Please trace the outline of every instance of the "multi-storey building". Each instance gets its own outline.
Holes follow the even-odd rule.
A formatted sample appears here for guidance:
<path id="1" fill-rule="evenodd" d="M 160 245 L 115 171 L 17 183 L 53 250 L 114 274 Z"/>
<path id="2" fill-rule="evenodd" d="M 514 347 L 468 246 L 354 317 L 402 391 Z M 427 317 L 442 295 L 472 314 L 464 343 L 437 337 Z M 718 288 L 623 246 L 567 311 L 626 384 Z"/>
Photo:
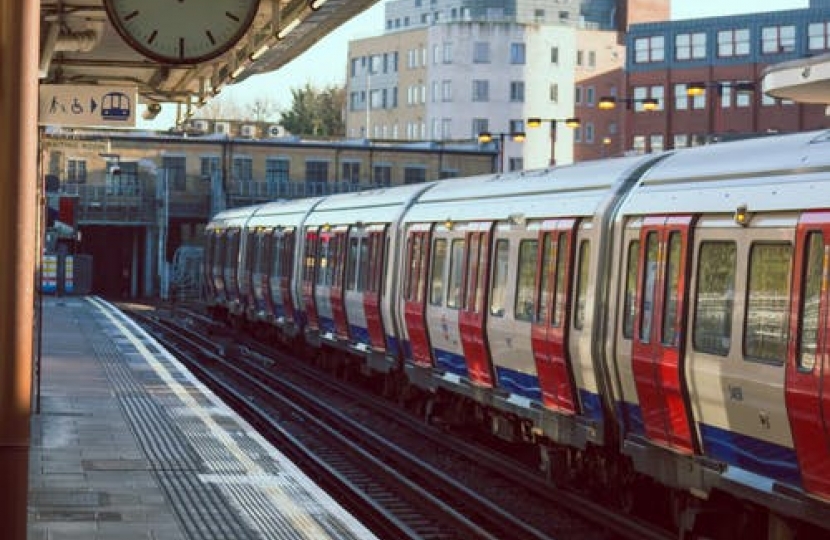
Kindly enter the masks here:
<path id="1" fill-rule="evenodd" d="M 617 124 L 622 137 L 612 141 L 608 154 L 656 151 L 750 135 L 816 129 L 830 126 L 824 105 L 799 104 L 789 100 L 772 98 L 761 91 L 760 81 L 765 68 L 773 64 L 830 52 L 830 2 L 812 0 L 810 8 L 753 14 L 637 24 L 630 27 L 626 38 L 627 60 L 621 95 L 634 100 L 631 108 L 619 107 L 614 112 L 608 111 L 609 121 Z M 657 111 L 644 111 L 643 100 L 647 98 L 657 99 Z M 609 83 L 597 88 L 600 93 L 611 94 L 616 87 Z M 689 90 L 697 86 L 701 92 L 690 97 Z"/>
<path id="2" fill-rule="evenodd" d="M 564 127 L 564 120 L 575 116 L 574 103 L 597 98 L 588 84 L 583 92 L 576 83 L 579 78 L 621 73 L 625 58 L 618 44 L 621 38 L 614 29 L 626 27 L 633 20 L 641 21 L 668 18 L 669 0 L 631 0 L 623 3 L 604 0 L 590 0 L 555 3 L 541 1 L 397 0 L 386 5 L 386 34 L 349 43 L 348 100 L 346 123 L 347 136 L 415 140 L 475 140 L 480 132 L 493 133 L 499 154 L 495 168 L 501 170 L 541 167 L 553 161 L 564 164 L 574 160 L 574 140 L 583 141 L 600 155 L 604 147 L 592 118 L 575 131 Z M 542 129 L 527 129 L 527 118 L 542 118 Z M 523 132 L 528 136 L 523 142 L 514 141 L 510 134 Z"/>

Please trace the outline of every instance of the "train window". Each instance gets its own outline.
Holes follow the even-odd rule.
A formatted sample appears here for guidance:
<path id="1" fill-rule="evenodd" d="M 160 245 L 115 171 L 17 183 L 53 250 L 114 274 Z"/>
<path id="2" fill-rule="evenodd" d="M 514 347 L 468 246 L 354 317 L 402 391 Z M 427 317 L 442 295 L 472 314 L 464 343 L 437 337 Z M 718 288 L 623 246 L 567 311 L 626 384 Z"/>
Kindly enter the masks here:
<path id="1" fill-rule="evenodd" d="M 565 278 L 567 259 L 567 243 L 569 238 L 569 234 L 561 233 L 558 238 L 556 253 L 556 273 L 555 290 L 553 311 L 551 321 L 553 327 L 561 327 L 567 292 L 565 288 L 566 287 Z"/>
<path id="2" fill-rule="evenodd" d="M 481 249 L 481 245 L 479 240 L 480 235 L 471 235 L 469 248 L 467 251 L 467 278 L 466 289 L 463 301 L 463 308 L 467 311 L 475 313 L 479 311 L 477 308 L 476 295 L 478 285 L 479 271 L 479 262 Z"/>
<path id="3" fill-rule="evenodd" d="M 658 256 L 659 246 L 657 232 L 649 232 L 646 237 L 645 256 L 645 270 L 643 274 L 642 294 L 640 310 L 640 330 L 639 341 L 642 343 L 649 343 L 651 339 L 651 327 L 655 297 L 655 288 L 658 264 Z"/>
<path id="4" fill-rule="evenodd" d="M 421 275 L 419 270 L 422 264 L 421 255 L 421 248 L 423 240 L 423 235 L 418 234 L 414 234 L 408 239 L 407 250 L 407 259 L 408 263 L 406 280 L 405 285 L 405 296 L 407 301 L 419 301 L 419 284 Z"/>
<path id="5" fill-rule="evenodd" d="M 627 260 L 624 296 L 623 301 L 622 333 L 624 338 L 629 339 L 633 337 L 634 318 L 636 313 L 635 306 L 635 301 L 637 278 L 637 272 L 639 260 L 640 243 L 638 239 L 629 243 Z"/>
<path id="6" fill-rule="evenodd" d="M 490 315 L 500 317 L 504 317 L 504 309 L 506 297 L 507 276 L 509 256 L 509 242 L 505 239 L 500 239 L 496 241 L 493 273 L 490 294 Z"/>
<path id="7" fill-rule="evenodd" d="M 345 257 L 346 251 L 345 238 L 345 234 L 336 234 L 332 241 L 333 245 L 332 254 L 331 267 L 330 271 L 331 273 L 330 282 L 333 287 L 343 288 Z"/>
<path id="8" fill-rule="evenodd" d="M 731 335 L 736 269 L 736 260 L 737 248 L 735 242 L 715 241 L 701 242 L 699 250 L 693 334 L 693 347 L 697 351 L 715 355 L 726 356 L 729 352 L 731 344 Z"/>
<path id="9" fill-rule="evenodd" d="M 332 256 L 332 250 L 333 246 L 332 237 L 330 236 L 319 240 L 318 253 L 317 257 L 318 261 L 317 285 L 322 286 L 330 286 L 331 284 L 333 263 Z"/>
<path id="10" fill-rule="evenodd" d="M 464 273 L 464 261 L 463 257 L 465 249 L 465 241 L 461 239 L 452 240 L 451 249 L 450 269 L 448 289 L 447 307 L 454 308 L 460 307 L 461 302 L 462 288 Z"/>
<path id="11" fill-rule="evenodd" d="M 750 360 L 783 364 L 786 354 L 788 331 L 787 325 L 791 271 L 791 245 L 786 243 L 753 244 L 750 254 L 746 317 L 743 344 L 745 357 Z"/>
<path id="12" fill-rule="evenodd" d="M 263 273 L 263 254 L 266 245 L 265 239 L 268 238 L 264 235 L 257 235 L 254 248 L 253 266 L 252 266 L 254 273 L 259 274 Z"/>
<path id="13" fill-rule="evenodd" d="M 535 284 L 535 280 L 537 271 L 538 253 L 538 240 L 522 240 L 519 247 L 519 257 L 515 307 L 514 311 L 516 319 L 530 321 L 534 314 L 535 308 L 534 304 Z"/>
<path id="14" fill-rule="evenodd" d="M 587 310 L 587 298 L 589 282 L 589 274 L 590 258 L 589 241 L 583 240 L 579 247 L 576 275 L 577 276 L 576 305 L 574 312 L 574 320 L 573 324 L 574 328 L 581 330 L 584 326 Z"/>
<path id="15" fill-rule="evenodd" d="M 346 271 L 346 288 L 349 290 L 354 290 L 358 288 L 358 282 L 357 284 L 358 275 L 359 253 L 358 255 L 359 243 L 359 238 L 349 238 L 349 246 L 347 254 Z"/>
<path id="16" fill-rule="evenodd" d="M 275 234 L 271 240 L 272 244 L 271 253 L 271 268 L 270 273 L 271 277 L 282 277 L 283 271 L 282 265 L 284 244 L 283 237 Z"/>
<path id="17" fill-rule="evenodd" d="M 358 291 L 366 291 L 369 285 L 369 274 L 370 270 L 369 263 L 370 252 L 369 247 L 369 243 L 367 238 L 363 238 L 359 241 L 357 257 L 358 258 L 357 269 L 357 282 L 356 287 Z"/>
<path id="18" fill-rule="evenodd" d="M 319 237 L 315 232 L 309 232 L 307 235 L 307 242 L 305 248 L 305 255 L 303 269 L 303 279 L 304 283 L 312 283 L 314 279 L 315 268 L 316 264 L 317 254 L 320 242 Z"/>
<path id="19" fill-rule="evenodd" d="M 821 290 L 824 268 L 824 243 L 823 234 L 819 232 L 810 232 L 806 241 L 805 266 L 800 310 L 801 324 L 801 330 L 799 338 L 798 368 L 803 371 L 811 371 L 815 368 L 820 319 L 820 308 Z"/>
<path id="20" fill-rule="evenodd" d="M 380 292 L 383 273 L 383 233 L 374 233 L 369 236 L 368 251 L 365 261 L 365 269 L 361 270 L 362 274 L 369 276 L 366 286 L 366 290 L 376 292 Z M 420 264 L 422 268 L 425 265 L 424 256 Z"/>
<path id="21" fill-rule="evenodd" d="M 682 240 L 681 235 L 678 231 L 669 232 L 665 288 L 664 295 L 665 301 L 661 331 L 662 337 L 662 345 L 667 346 L 678 346 L 679 336 L 677 320 L 678 316 L 678 289 L 680 278 L 680 273 Z"/>
<path id="22" fill-rule="evenodd" d="M 443 302 L 444 288 L 444 268 L 447 255 L 447 243 L 446 239 L 436 239 L 433 245 L 432 265 L 431 270 L 430 299 L 432 305 L 440 306 Z"/>
<path id="23" fill-rule="evenodd" d="M 546 321 L 546 316 L 549 309 L 552 294 L 551 287 L 551 283 L 554 278 L 556 253 L 553 247 L 552 233 L 548 233 L 543 234 L 541 258 L 542 256 L 540 283 L 537 305 L 537 309 L 535 315 L 534 320 L 538 322 Z"/>

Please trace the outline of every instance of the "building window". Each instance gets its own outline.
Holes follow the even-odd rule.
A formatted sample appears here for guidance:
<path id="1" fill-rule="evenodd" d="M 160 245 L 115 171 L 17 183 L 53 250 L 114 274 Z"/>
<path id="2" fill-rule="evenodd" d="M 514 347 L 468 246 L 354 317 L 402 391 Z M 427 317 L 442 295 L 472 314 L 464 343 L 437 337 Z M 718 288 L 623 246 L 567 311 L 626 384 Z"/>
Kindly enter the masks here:
<path id="1" fill-rule="evenodd" d="M 648 37 L 635 39 L 635 63 L 645 63 L 662 62 L 665 58 L 665 40 L 663 36 L 652 36 Z"/>
<path id="2" fill-rule="evenodd" d="M 594 106 L 595 102 L 595 87 L 590 86 L 585 89 L 585 105 L 590 107 Z"/>
<path id="3" fill-rule="evenodd" d="M 510 84 L 510 102 L 524 102 L 525 98 L 525 83 L 522 81 L 512 81 Z"/>
<path id="4" fill-rule="evenodd" d="M 426 180 L 426 167 L 422 166 L 405 166 L 404 169 L 404 183 L 407 184 L 424 183 Z"/>
<path id="5" fill-rule="evenodd" d="M 441 98 L 443 102 L 448 102 L 452 101 L 452 80 L 443 80 L 441 84 Z"/>
<path id="6" fill-rule="evenodd" d="M 443 43 L 443 53 L 442 60 L 444 64 L 451 64 L 453 59 L 452 51 L 453 53 L 452 43 Z"/>
<path id="7" fill-rule="evenodd" d="M 675 36 L 675 60 L 689 60 L 702 59 L 706 57 L 706 33 L 686 33 Z"/>
<path id="8" fill-rule="evenodd" d="M 472 102 L 484 102 L 489 101 L 489 80 L 472 80 Z"/>
<path id="9" fill-rule="evenodd" d="M 162 168 L 167 172 L 168 186 L 169 189 L 177 191 L 186 191 L 186 156 L 166 156 L 162 158 Z M 122 173 L 123 175 L 123 166 Z"/>
<path id="10" fill-rule="evenodd" d="M 526 48 L 524 43 L 510 43 L 510 64 L 526 64 Z"/>
<path id="11" fill-rule="evenodd" d="M 664 149 L 664 138 L 662 134 L 652 134 L 649 139 L 650 148 L 650 152 L 662 152 Z"/>
<path id="12" fill-rule="evenodd" d="M 477 138 L 480 133 L 489 132 L 489 123 L 487 118 L 474 118 L 472 121 L 472 138 Z"/>
<path id="13" fill-rule="evenodd" d="M 653 99 L 657 100 L 657 106 L 656 110 L 663 110 L 664 97 L 664 87 L 657 85 L 658 86 L 642 87 L 636 87 L 633 89 L 634 105 L 634 110 L 637 112 L 642 112 L 645 110 L 643 101 L 646 99 Z"/>
<path id="14" fill-rule="evenodd" d="M 554 103 L 558 103 L 559 91 L 558 93 L 559 87 L 557 83 L 551 83 L 549 87 L 549 98 L 550 102 Z"/>
<path id="15" fill-rule="evenodd" d="M 87 165 L 86 160 L 76 159 L 68 159 L 67 164 L 67 175 L 66 182 L 74 184 L 85 184 L 87 180 Z"/>
<path id="16" fill-rule="evenodd" d="M 510 157 L 508 160 L 508 171 L 519 171 L 524 169 L 523 158 L 519 157 Z"/>
<path id="17" fill-rule="evenodd" d="M 689 108 L 689 104 L 690 98 L 687 93 L 687 84 L 674 84 L 674 106 L 675 110 L 686 110 Z"/>
<path id="18" fill-rule="evenodd" d="M 441 121 L 441 139 L 446 140 L 451 139 L 452 125 L 452 118 L 443 118 Z"/>
<path id="19" fill-rule="evenodd" d="M 288 158 L 277 158 L 272 157 L 266 158 L 265 165 L 265 178 L 269 191 L 277 186 L 287 184 L 289 181 L 289 172 L 290 162 Z"/>
<path id="20" fill-rule="evenodd" d="M 812 51 L 821 51 L 830 49 L 830 21 L 826 21 L 824 22 L 812 23 L 808 25 L 808 49 Z"/>
<path id="21" fill-rule="evenodd" d="M 490 63 L 490 42 L 475 42 L 473 52 L 473 63 Z"/>
<path id="22" fill-rule="evenodd" d="M 718 56 L 722 58 L 738 56 L 745 56 L 749 54 L 750 50 L 750 31 L 746 28 L 719 31 L 717 35 L 718 43 Z"/>
<path id="23" fill-rule="evenodd" d="M 232 163 L 232 178 L 237 181 L 250 181 L 253 179 L 252 166 L 253 159 L 248 156 L 234 156 Z"/>
<path id="24" fill-rule="evenodd" d="M 373 164 L 373 174 L 372 183 L 377 186 L 387 187 L 391 186 L 391 165 L 385 164 Z"/>
<path id="25" fill-rule="evenodd" d="M 511 134 L 520 133 L 525 133 L 525 128 L 524 121 L 521 119 L 511 119 L 509 122 L 509 129 Z"/>
<path id="26" fill-rule="evenodd" d="M 673 137 L 673 147 L 678 149 L 681 148 L 685 148 L 689 146 L 689 134 L 675 134 Z"/>
<path id="27" fill-rule="evenodd" d="M 209 181 L 213 179 L 216 174 L 221 175 L 221 161 L 219 156 L 205 156 L 200 159 L 200 172 L 202 180 Z"/>
<path id="28" fill-rule="evenodd" d="M 762 28 L 762 54 L 775 54 L 791 52 L 795 50 L 795 26 L 790 25 L 784 26 L 771 26 Z"/>
<path id="29" fill-rule="evenodd" d="M 596 66 L 596 51 L 590 50 L 592 51 L 588 51 L 588 68 L 595 68 Z"/>
<path id="30" fill-rule="evenodd" d="M 595 139 L 595 129 L 594 124 L 590 122 L 586 122 L 584 130 L 584 142 L 588 144 L 593 144 Z"/>
<path id="31" fill-rule="evenodd" d="M 583 91 L 581 86 L 576 86 L 574 89 L 574 104 L 577 105 L 581 105 L 582 103 L 582 97 Z"/>
<path id="32" fill-rule="evenodd" d="M 360 161 L 343 161 L 341 167 L 341 180 L 355 185 L 360 183 Z"/>
<path id="33" fill-rule="evenodd" d="M 559 64 L 559 48 L 555 46 L 551 47 L 550 54 L 551 63 L 554 64 Z"/>
<path id="34" fill-rule="evenodd" d="M 311 159 L 306 161 L 306 185 L 311 188 L 310 194 L 324 194 L 323 187 L 328 182 L 328 169 L 329 165 L 328 161 L 320 160 L 313 160 Z"/>

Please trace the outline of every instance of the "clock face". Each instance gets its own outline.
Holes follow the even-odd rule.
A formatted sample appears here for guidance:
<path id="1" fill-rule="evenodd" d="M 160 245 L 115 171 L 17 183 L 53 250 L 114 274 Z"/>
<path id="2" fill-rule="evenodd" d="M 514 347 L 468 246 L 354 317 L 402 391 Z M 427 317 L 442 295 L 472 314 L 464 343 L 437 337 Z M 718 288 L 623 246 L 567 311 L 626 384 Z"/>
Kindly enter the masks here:
<path id="1" fill-rule="evenodd" d="M 145 56 L 164 63 L 191 64 L 205 61 L 217 57 L 235 45 L 249 28 L 257 12 L 260 0 L 104 0 L 107 13 L 113 25 L 130 46 Z"/>

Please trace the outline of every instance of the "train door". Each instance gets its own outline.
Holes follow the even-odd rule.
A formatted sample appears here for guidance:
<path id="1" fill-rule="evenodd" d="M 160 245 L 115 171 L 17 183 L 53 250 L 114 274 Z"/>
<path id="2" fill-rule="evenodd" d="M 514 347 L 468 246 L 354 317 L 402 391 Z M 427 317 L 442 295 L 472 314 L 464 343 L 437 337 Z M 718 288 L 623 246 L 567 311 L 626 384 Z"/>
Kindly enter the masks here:
<path id="1" fill-rule="evenodd" d="M 366 275 L 364 291 L 364 308 L 370 344 L 377 351 L 386 351 L 384 328 L 381 312 L 381 287 L 383 282 L 385 231 L 385 225 L 377 225 L 368 228 L 368 237 L 363 241 L 367 243 L 367 254 L 364 274 Z"/>
<path id="2" fill-rule="evenodd" d="M 311 227 L 306 230 L 306 237 L 304 249 L 304 258 L 302 268 L 302 290 L 303 308 L 305 312 L 307 328 L 310 330 L 319 330 L 320 326 L 314 291 L 317 271 L 317 260 L 320 242 L 319 233 L 317 228 Z"/>
<path id="3" fill-rule="evenodd" d="M 538 246 L 535 313 L 532 326 L 532 344 L 543 404 L 547 407 L 567 414 L 576 414 L 578 405 L 573 371 L 568 346 L 568 333 L 571 305 L 570 297 L 575 233 L 577 222 L 576 218 L 545 221 L 540 232 Z"/>
<path id="4" fill-rule="evenodd" d="M 273 229 L 265 229 L 260 232 L 256 238 L 255 250 L 252 275 L 254 303 L 254 310 L 258 318 L 271 311 L 271 304 L 268 292 L 269 286 L 269 273 L 268 262 L 270 259 L 270 250 L 272 246 L 271 238 L 273 233 Z"/>
<path id="5" fill-rule="evenodd" d="M 349 340 L 349 331 L 346 314 L 345 293 L 345 286 L 344 282 L 346 259 L 346 249 L 348 238 L 348 227 L 342 226 L 334 229 L 329 240 L 329 246 L 330 258 L 327 265 L 331 267 L 330 288 L 330 295 L 331 315 L 333 322 L 333 332 L 338 339 Z"/>
<path id="6" fill-rule="evenodd" d="M 797 228 L 795 276 L 790 335 L 796 337 L 790 341 L 786 375 L 786 403 L 804 488 L 807 492 L 824 497 L 830 496 L 830 320 L 830 292 L 827 287 L 830 276 L 830 211 L 803 213 Z"/>
<path id="7" fill-rule="evenodd" d="M 426 320 L 427 278 L 428 262 L 430 258 L 430 243 L 431 237 L 429 224 L 416 224 L 409 228 L 406 243 L 406 274 L 404 284 L 404 315 L 409 344 L 409 357 L 413 363 L 422 367 L 430 367 L 432 363 Z"/>
<path id="8" fill-rule="evenodd" d="M 464 259 L 463 290 L 458 317 L 462 346 L 467 366 L 468 376 L 473 383 L 488 387 L 493 385 L 493 370 L 485 334 L 485 303 L 489 270 L 489 258 L 492 223 L 469 223 L 465 244 L 467 248 Z"/>
<path id="9" fill-rule="evenodd" d="M 268 297 L 270 305 L 269 309 L 275 319 L 279 322 L 294 322 L 295 315 L 292 296 L 290 291 L 291 275 L 293 267 L 294 231 L 290 230 L 278 231 L 273 232 L 271 239 L 269 280 Z"/>
<path id="10" fill-rule="evenodd" d="M 654 216 L 645 218 L 640 234 L 641 251 L 640 256 L 638 292 L 638 315 L 635 320 L 634 337 L 632 345 L 632 368 L 642 413 L 646 436 L 655 443 L 667 446 L 677 451 L 692 454 L 695 450 L 691 418 L 683 375 L 684 371 L 683 358 L 686 320 L 687 284 L 692 228 L 695 220 L 694 216 Z"/>
<path id="11" fill-rule="evenodd" d="M 224 261 L 223 280 L 225 287 L 226 298 L 229 303 L 239 302 L 239 291 L 237 278 L 240 242 L 240 230 L 235 228 L 233 229 L 228 229 L 226 235 L 226 245 Z"/>
<path id="12" fill-rule="evenodd" d="M 238 275 L 240 294 L 240 300 L 243 312 L 251 309 L 255 305 L 254 294 L 254 284 L 253 280 L 254 272 L 254 265 L 256 252 L 259 242 L 260 233 L 256 230 L 247 230 L 241 246 L 242 255 L 241 260 L 241 267 Z"/>

